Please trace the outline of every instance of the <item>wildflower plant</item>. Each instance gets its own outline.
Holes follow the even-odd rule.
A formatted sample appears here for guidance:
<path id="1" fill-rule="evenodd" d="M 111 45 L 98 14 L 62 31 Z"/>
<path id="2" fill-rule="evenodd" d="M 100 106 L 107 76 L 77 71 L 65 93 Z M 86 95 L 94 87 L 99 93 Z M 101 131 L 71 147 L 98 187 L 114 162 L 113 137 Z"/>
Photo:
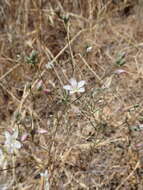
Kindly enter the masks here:
<path id="1" fill-rule="evenodd" d="M 84 89 L 85 82 L 86 81 L 82 80 L 78 82 L 77 83 L 76 79 L 72 78 L 69 80 L 70 85 L 66 85 L 62 87 L 66 90 L 69 91 L 69 94 L 80 93 L 86 92 L 85 91 L 85 87 Z"/>
<path id="2" fill-rule="evenodd" d="M 5 133 L 5 139 L 6 137 L 5 143 L 5 147 L 8 153 L 14 154 L 12 153 L 16 152 L 16 150 L 21 148 L 22 145 L 21 144 L 17 139 L 18 137 L 18 127 L 14 132 L 13 134 L 12 134 L 7 131 Z"/>

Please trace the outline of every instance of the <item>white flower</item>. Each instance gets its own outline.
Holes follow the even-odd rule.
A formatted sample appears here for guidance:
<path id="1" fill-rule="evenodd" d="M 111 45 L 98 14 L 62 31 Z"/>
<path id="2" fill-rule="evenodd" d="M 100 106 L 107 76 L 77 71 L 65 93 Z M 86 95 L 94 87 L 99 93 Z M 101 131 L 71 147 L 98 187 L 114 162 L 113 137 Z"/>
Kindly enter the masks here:
<path id="1" fill-rule="evenodd" d="M 9 153 L 14 153 L 16 149 L 20 149 L 22 145 L 21 144 L 20 142 L 16 140 L 18 136 L 18 129 L 16 129 L 13 134 L 10 134 L 7 130 L 5 133 L 5 139 L 6 137 L 5 146 L 6 148 Z"/>
<path id="2" fill-rule="evenodd" d="M 85 91 L 85 88 L 83 86 L 85 85 L 85 81 L 83 80 L 82 80 L 79 82 L 76 81 L 76 79 L 72 78 L 69 80 L 70 85 L 66 85 L 63 87 L 64 89 L 69 91 L 70 94 L 73 94 L 77 92 L 81 92 L 81 93 Z"/>
<path id="3" fill-rule="evenodd" d="M 92 46 L 90 46 L 86 48 L 86 52 L 91 52 L 92 50 Z"/>

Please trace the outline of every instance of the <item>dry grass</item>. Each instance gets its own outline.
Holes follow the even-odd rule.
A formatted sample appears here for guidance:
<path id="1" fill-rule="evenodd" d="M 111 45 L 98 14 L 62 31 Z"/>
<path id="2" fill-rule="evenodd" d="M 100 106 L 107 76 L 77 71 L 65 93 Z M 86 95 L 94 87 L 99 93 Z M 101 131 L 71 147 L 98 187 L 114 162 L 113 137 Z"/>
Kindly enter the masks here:
<path id="1" fill-rule="evenodd" d="M 142 129 L 143 117 L 143 66 L 142 62 L 143 58 L 142 26 L 141 22 L 142 14 L 142 1 L 116 0 L 71 0 L 51 0 L 47 1 L 37 0 L 17 0 L 13 1 L 3 0 L 0 3 L 0 28 L 0 128 L 1 134 L 0 139 L 1 147 L 3 150 L 4 140 L 4 131 L 19 127 L 19 139 L 23 145 L 17 154 L 8 157 L 8 163 L 6 168 L 1 167 L 0 180 L 0 189 L 3 190 L 6 185 L 8 190 L 41 190 L 46 189 L 44 178 L 40 177 L 40 173 L 48 169 L 50 190 L 132 190 L 143 190 L 143 156 L 142 149 L 143 145 L 142 138 L 143 133 Z M 86 81 L 86 92 L 81 95 L 66 96 L 63 87 L 71 77 Z M 42 80 L 42 90 L 37 90 L 37 83 Z M 50 62 L 54 65 L 51 69 L 47 69 L 45 65 Z M 25 133 L 29 136 L 22 142 L 22 137 Z M 93 47 L 90 52 L 85 51 L 88 46 Z M 34 58 L 30 57 L 35 50 L 36 54 Z M 47 130 L 43 134 L 40 129 Z"/>

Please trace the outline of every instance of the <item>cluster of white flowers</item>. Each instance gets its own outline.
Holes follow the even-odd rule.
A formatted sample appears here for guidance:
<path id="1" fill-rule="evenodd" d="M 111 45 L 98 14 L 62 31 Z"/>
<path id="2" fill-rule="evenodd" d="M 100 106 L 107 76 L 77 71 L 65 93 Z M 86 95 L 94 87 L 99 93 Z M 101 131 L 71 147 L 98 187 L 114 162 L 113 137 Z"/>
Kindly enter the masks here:
<path id="1" fill-rule="evenodd" d="M 6 137 L 5 144 L 6 149 L 9 153 L 13 153 L 18 149 L 20 149 L 22 145 L 21 144 L 17 139 L 18 137 L 18 127 L 14 132 L 13 134 L 12 134 L 7 131 L 5 133 L 5 139 Z"/>
<path id="2" fill-rule="evenodd" d="M 77 83 L 76 79 L 72 78 L 69 80 L 70 85 L 67 85 L 63 86 L 64 89 L 68 91 L 69 91 L 70 94 L 79 93 L 83 93 L 85 91 L 84 84 L 85 86 L 85 82 L 86 81 L 82 80 L 78 82 Z"/>
<path id="3" fill-rule="evenodd" d="M 18 128 L 11 134 L 10 132 L 6 131 L 5 132 L 5 141 L 3 149 L 0 148 L 0 167 L 5 168 L 6 168 L 7 162 L 7 155 L 10 154 L 16 153 L 17 149 L 20 149 L 22 146 L 22 144 L 17 140 L 18 136 Z"/>

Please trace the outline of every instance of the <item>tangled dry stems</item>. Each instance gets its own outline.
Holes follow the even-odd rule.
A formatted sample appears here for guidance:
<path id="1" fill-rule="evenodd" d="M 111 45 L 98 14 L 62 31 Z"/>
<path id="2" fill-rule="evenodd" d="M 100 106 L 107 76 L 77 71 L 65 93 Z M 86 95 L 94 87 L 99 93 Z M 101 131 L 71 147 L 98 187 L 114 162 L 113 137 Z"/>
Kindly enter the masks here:
<path id="1" fill-rule="evenodd" d="M 43 1 L 39 0 L 35 1 L 9 1 L 3 0 L 0 4 L 1 11 L 0 52 L 0 114 L 1 148 L 4 141 L 3 132 L 12 128 L 19 128 L 20 137 L 25 133 L 29 134 L 28 138 L 22 142 L 23 146 L 18 155 L 13 157 L 7 166 L 7 169 L 1 171 L 1 178 L 0 184 L 9 186 L 8 189 L 38 189 L 42 190 L 44 187 L 44 180 L 38 175 L 48 169 L 50 189 L 72 189 L 76 190 L 85 189 L 114 190 L 125 189 L 142 189 L 143 185 L 142 180 L 142 165 L 143 161 L 142 148 L 142 130 L 140 127 L 143 121 L 142 98 L 143 70 L 142 61 L 143 57 L 142 50 L 142 32 L 141 19 L 142 15 L 141 10 L 142 1 L 104 1 L 89 0 L 67 1 L 63 0 L 59 1 Z M 66 97 L 63 87 L 71 77 L 87 81 L 85 94 Z M 32 50 L 37 52 L 36 62 L 28 63 L 26 58 L 31 55 Z M 123 58 L 124 65 L 117 65 L 118 54 L 126 54 Z M 37 90 L 36 86 L 40 79 L 43 84 L 41 91 Z M 45 66 L 49 62 L 53 64 L 53 68 L 48 70 Z M 93 47 L 90 52 L 85 51 L 87 47 Z M 42 129 L 48 131 L 43 134 L 39 132 Z M 44 89 L 47 90 L 45 94 Z"/>

